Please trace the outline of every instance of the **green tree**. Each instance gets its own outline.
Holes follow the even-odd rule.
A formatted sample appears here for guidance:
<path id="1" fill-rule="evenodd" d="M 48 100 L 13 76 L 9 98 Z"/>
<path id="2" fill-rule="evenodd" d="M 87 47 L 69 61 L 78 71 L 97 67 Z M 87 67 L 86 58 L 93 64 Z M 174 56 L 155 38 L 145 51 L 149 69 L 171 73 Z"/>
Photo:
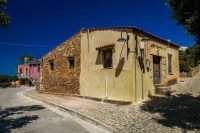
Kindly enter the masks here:
<path id="1" fill-rule="evenodd" d="M 18 58 L 20 64 L 26 63 L 25 62 L 25 58 L 26 60 L 26 61 L 30 61 L 35 59 L 35 57 L 33 55 L 29 54 L 21 54 L 23 55 L 19 56 L 19 60 Z"/>
<path id="2" fill-rule="evenodd" d="M 186 56 L 188 64 L 192 67 L 194 67 L 198 65 L 199 63 L 200 65 L 200 46 L 196 44 L 197 45 L 193 45 L 187 48 L 185 52 L 186 52 Z"/>
<path id="3" fill-rule="evenodd" d="M 11 76 L 3 74 L 0 74 L 0 88 L 6 88 L 10 86 L 11 86 L 11 82 L 13 81 L 17 81 L 18 79 L 18 77 L 16 76 Z"/>
<path id="4" fill-rule="evenodd" d="M 180 68 L 180 72 L 189 72 L 190 70 L 190 66 L 188 62 L 186 52 L 181 50 L 179 50 L 179 62 Z"/>
<path id="5" fill-rule="evenodd" d="M 5 27 L 9 25 L 10 21 L 10 17 L 6 12 L 6 8 L 7 0 L 0 0 L 0 25 L 1 27 Z"/>
<path id="6" fill-rule="evenodd" d="M 179 50 L 179 58 L 180 68 L 180 72 L 189 72 L 191 67 L 195 67 L 200 64 L 200 45 L 194 44 L 196 45 L 193 45 L 187 48 L 185 51 Z"/>
<path id="7" fill-rule="evenodd" d="M 172 17 L 176 19 L 177 23 L 183 25 L 187 33 L 188 33 L 195 36 L 197 40 L 198 44 L 200 44 L 200 9 L 200 0 L 167 0 L 167 4 L 172 8 Z"/>

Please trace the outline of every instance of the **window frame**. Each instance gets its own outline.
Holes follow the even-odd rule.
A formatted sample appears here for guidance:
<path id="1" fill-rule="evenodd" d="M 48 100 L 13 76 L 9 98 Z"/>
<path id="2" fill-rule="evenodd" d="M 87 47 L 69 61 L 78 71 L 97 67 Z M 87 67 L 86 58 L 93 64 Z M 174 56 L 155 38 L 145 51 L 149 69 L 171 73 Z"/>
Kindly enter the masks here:
<path id="1" fill-rule="evenodd" d="M 49 60 L 49 66 L 51 71 L 53 71 L 55 67 L 54 60 Z"/>
<path id="2" fill-rule="evenodd" d="M 73 56 L 69 56 L 68 58 L 69 68 L 70 70 L 74 70 L 75 68 L 75 57 Z M 74 62 L 71 62 L 72 61 Z"/>
<path id="3" fill-rule="evenodd" d="M 21 67 L 19 70 L 20 75 L 21 74 L 23 74 L 23 69 Z"/>
<path id="4" fill-rule="evenodd" d="M 113 68 L 113 49 L 111 48 L 107 48 L 109 49 L 106 49 L 102 51 L 103 53 L 103 66 L 105 69 L 109 69 Z M 111 53 L 111 60 L 110 61 L 112 62 L 106 65 L 106 53 Z"/>
<path id="5" fill-rule="evenodd" d="M 172 66 L 172 54 L 168 54 L 168 74 L 172 74 L 173 73 Z"/>

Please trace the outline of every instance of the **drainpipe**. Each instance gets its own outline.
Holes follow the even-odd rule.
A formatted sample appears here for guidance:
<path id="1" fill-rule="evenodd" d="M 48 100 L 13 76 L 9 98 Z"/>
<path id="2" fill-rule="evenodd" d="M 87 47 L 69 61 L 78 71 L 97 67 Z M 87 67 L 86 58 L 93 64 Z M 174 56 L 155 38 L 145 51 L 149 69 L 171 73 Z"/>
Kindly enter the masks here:
<path id="1" fill-rule="evenodd" d="M 142 62 L 142 71 L 141 75 L 142 79 L 142 101 L 144 98 L 144 49 L 145 51 L 144 47 L 145 48 L 144 44 L 145 46 L 144 42 L 141 42 L 140 45 L 141 54 Z"/>
<path id="2" fill-rule="evenodd" d="M 142 67 L 142 100 L 144 99 L 144 66 Z M 143 61 L 144 60 L 144 50 L 141 51 L 143 53 L 141 53 L 142 54 L 142 60 L 144 64 L 144 61 Z M 143 65 L 145 65 L 143 64 Z"/>
<path id="3" fill-rule="evenodd" d="M 136 66 L 137 60 L 138 50 L 138 46 L 137 33 L 135 36 L 135 103 L 137 100 L 137 78 L 136 80 L 137 76 L 136 75 L 138 74 L 136 73 L 137 71 L 137 64 Z"/>
<path id="4" fill-rule="evenodd" d="M 144 79 L 145 65 L 144 61 L 145 57 L 146 54 L 144 53 L 146 52 L 145 49 L 145 42 L 148 42 L 150 40 L 147 36 L 143 36 L 141 40 L 140 49 L 141 49 L 142 63 L 142 101 L 144 98 Z"/>

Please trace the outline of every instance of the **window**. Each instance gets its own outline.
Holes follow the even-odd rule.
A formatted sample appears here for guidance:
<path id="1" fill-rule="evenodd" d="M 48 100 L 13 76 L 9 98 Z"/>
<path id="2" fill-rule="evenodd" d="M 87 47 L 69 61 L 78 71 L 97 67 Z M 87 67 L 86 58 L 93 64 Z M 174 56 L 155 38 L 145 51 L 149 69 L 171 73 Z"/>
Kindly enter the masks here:
<path id="1" fill-rule="evenodd" d="M 171 74 L 172 72 L 172 55 L 170 54 L 168 54 L 168 73 Z"/>
<path id="2" fill-rule="evenodd" d="M 50 69 L 53 70 L 54 70 L 54 61 L 53 60 L 49 60 Z"/>
<path id="3" fill-rule="evenodd" d="M 102 51 L 104 52 L 104 68 L 111 68 L 112 66 L 112 49 L 110 49 Z"/>
<path id="4" fill-rule="evenodd" d="M 22 74 L 23 72 L 22 73 L 22 68 L 20 68 L 20 72 L 18 73 Z"/>
<path id="5" fill-rule="evenodd" d="M 40 73 L 40 65 L 38 65 L 38 73 Z"/>
<path id="6" fill-rule="evenodd" d="M 74 69 L 75 64 L 75 60 L 74 57 L 68 57 L 69 64 L 69 68 L 72 69 Z"/>

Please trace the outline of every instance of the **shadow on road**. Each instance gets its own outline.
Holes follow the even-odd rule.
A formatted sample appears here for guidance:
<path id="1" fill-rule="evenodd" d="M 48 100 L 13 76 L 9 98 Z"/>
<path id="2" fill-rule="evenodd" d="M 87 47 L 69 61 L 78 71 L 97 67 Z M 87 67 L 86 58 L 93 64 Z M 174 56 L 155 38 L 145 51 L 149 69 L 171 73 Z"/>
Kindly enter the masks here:
<path id="1" fill-rule="evenodd" d="M 39 116 L 37 115 L 26 116 L 24 113 L 30 111 L 36 111 L 44 109 L 44 107 L 39 105 L 33 105 L 31 106 L 21 106 L 11 107 L 3 109 L 0 108 L 0 133 L 7 133 L 11 132 L 12 129 L 15 129 L 20 128 L 30 123 L 35 120 L 39 119 Z M 18 114 L 18 118 L 17 116 Z"/>
<path id="2" fill-rule="evenodd" d="M 173 95 L 169 97 L 162 97 L 154 96 L 150 98 L 152 99 L 144 103 L 144 105 L 140 108 L 143 110 L 152 113 L 158 113 L 163 117 L 157 118 L 155 118 L 153 119 L 164 126 L 174 128 L 172 127 L 177 127 L 181 128 L 185 131 L 186 130 L 200 130 L 200 97 L 193 97 L 192 95 L 188 94 L 180 94 L 178 95 Z"/>

